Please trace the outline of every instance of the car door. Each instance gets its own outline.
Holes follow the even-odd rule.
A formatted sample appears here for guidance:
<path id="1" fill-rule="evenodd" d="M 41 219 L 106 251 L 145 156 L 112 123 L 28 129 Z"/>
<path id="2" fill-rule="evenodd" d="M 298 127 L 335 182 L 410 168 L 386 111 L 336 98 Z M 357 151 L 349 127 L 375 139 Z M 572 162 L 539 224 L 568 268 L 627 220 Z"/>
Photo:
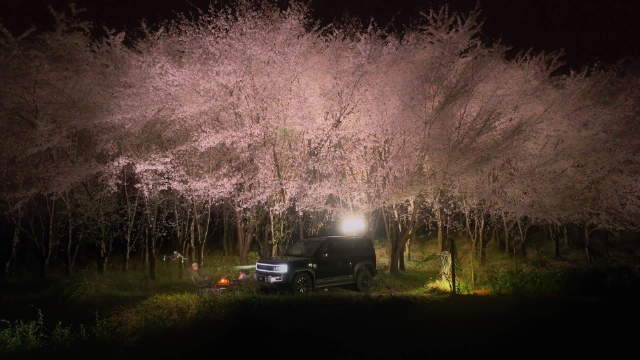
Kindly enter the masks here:
<path id="1" fill-rule="evenodd" d="M 334 261 L 335 270 L 335 274 L 336 278 L 343 280 L 349 280 L 352 274 L 353 263 L 352 262 L 352 257 L 354 250 L 354 242 L 349 238 L 334 239 L 333 249 L 334 248 L 332 261 Z"/>
<path id="2" fill-rule="evenodd" d="M 340 258 L 336 244 L 335 239 L 327 239 L 319 248 L 316 256 L 317 264 L 317 278 L 322 281 L 330 281 L 340 275 L 339 266 Z"/>

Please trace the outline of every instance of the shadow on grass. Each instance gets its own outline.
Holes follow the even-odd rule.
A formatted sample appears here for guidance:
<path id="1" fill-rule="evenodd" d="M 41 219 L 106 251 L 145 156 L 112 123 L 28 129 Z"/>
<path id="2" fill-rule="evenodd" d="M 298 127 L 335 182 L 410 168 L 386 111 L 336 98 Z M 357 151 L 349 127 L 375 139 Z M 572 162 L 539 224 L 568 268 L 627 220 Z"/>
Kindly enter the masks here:
<path id="1" fill-rule="evenodd" d="M 51 289 L 49 300 L 68 301 L 66 311 L 83 313 L 79 308 L 96 300 L 104 311 L 114 304 L 107 304 L 108 299 L 120 305 L 111 309 L 106 317 L 92 320 L 90 334 L 84 337 L 72 336 L 66 341 L 52 341 L 50 331 L 37 338 L 45 344 L 12 353 L 2 358 L 55 354 L 68 358 L 114 359 L 119 358 L 189 359 L 222 357 L 226 358 L 387 359 L 447 357 L 463 355 L 501 357 L 512 357 L 516 355 L 581 357 L 610 356 L 634 350 L 636 334 L 626 328 L 638 323 L 637 296 L 602 297 L 502 296 L 424 296 L 406 295 L 420 292 L 435 273 L 423 269 L 395 275 L 381 273 L 376 279 L 372 293 L 364 294 L 345 289 L 317 292 L 303 296 L 255 294 L 252 290 L 230 292 L 221 296 L 196 294 L 192 291 L 181 291 L 177 283 L 155 283 L 136 293 L 124 283 L 120 294 L 111 285 L 89 284 L 83 296 L 76 295 L 76 301 Z M 44 310 L 44 317 L 69 322 L 62 303 Z M 24 327 L 26 332 L 39 324 L 35 323 Z M 164 293 L 150 294 L 161 289 Z"/>
<path id="2" fill-rule="evenodd" d="M 631 349 L 635 343 L 635 333 L 620 325 L 637 323 L 636 299 L 541 297 L 476 296 L 442 297 L 349 294 L 318 292 L 303 296 L 279 295 L 248 295 L 204 296 L 192 294 L 158 295 L 115 313 L 97 325 L 94 336 L 84 341 L 56 349 L 47 347 L 34 350 L 29 355 L 55 352 L 67 358 L 152 358 L 156 359 L 235 358 L 390 359 L 458 355 L 489 355 L 493 357 L 507 357 L 525 350 L 528 356 L 564 355 L 577 356 L 611 355 Z"/>

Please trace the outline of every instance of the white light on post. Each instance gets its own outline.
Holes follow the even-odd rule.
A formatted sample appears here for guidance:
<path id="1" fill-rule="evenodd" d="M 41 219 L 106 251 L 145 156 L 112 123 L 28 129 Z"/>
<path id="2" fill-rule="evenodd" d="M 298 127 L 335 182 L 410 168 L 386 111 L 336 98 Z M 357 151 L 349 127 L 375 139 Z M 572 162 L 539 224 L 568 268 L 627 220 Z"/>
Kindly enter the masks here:
<path id="1" fill-rule="evenodd" d="M 359 215 L 349 215 L 342 219 L 341 226 L 341 231 L 346 235 L 356 235 L 364 233 L 366 229 L 366 222 L 363 216 Z"/>

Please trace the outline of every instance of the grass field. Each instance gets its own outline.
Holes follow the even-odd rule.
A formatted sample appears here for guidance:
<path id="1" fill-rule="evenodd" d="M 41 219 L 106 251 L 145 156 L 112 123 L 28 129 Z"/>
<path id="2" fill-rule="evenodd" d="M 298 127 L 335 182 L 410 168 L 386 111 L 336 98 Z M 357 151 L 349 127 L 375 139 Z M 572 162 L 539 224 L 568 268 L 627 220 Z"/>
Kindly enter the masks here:
<path id="1" fill-rule="evenodd" d="M 84 270 L 71 279 L 53 278 L 47 283 L 23 280 L 5 284 L 0 299 L 0 352 L 7 358 L 56 352 L 67 357 L 113 358 L 118 357 L 190 358 L 201 356 L 248 357 L 252 356 L 322 358 L 423 358 L 430 355 L 490 355 L 498 357 L 544 354 L 592 355 L 600 352 L 608 356 L 633 346 L 635 333 L 624 326 L 638 324 L 637 300 L 638 278 L 627 268 L 586 268 L 559 263 L 522 261 L 518 274 L 512 271 L 512 259 L 491 251 L 491 262 L 478 270 L 478 280 L 474 289 L 468 282 L 464 244 L 460 243 L 460 289 L 463 295 L 452 298 L 447 294 L 448 284 L 439 281 L 439 262 L 430 246 L 414 246 L 412 260 L 407 262 L 408 272 L 395 275 L 380 271 L 369 294 L 360 294 L 348 288 L 319 289 L 310 295 L 261 294 L 251 285 L 220 295 L 198 293 L 187 279 L 178 279 L 176 264 L 160 265 L 158 280 L 151 281 L 140 271 L 125 273 L 114 271 L 100 278 L 90 270 Z M 237 259 L 211 255 L 203 270 L 215 277 L 235 274 Z M 378 248 L 379 269 L 383 270 L 386 258 L 384 248 Z"/>

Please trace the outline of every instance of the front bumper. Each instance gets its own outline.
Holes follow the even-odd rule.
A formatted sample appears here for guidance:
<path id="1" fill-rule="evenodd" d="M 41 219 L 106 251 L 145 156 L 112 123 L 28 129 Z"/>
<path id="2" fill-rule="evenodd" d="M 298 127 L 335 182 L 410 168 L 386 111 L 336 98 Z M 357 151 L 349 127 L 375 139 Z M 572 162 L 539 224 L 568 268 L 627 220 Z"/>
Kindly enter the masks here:
<path id="1" fill-rule="evenodd" d="M 290 282 L 290 277 L 289 273 L 271 273 L 256 271 L 256 279 L 257 283 L 261 286 L 275 287 L 288 285 Z"/>

